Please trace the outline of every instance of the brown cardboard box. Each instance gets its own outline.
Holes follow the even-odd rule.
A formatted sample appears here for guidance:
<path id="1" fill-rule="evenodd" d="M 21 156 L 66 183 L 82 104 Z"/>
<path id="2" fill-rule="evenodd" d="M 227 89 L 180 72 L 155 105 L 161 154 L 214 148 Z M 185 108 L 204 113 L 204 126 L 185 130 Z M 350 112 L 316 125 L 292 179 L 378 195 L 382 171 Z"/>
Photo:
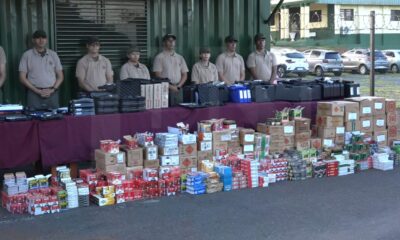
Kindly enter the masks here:
<path id="1" fill-rule="evenodd" d="M 198 151 L 212 151 L 212 147 L 213 145 L 212 141 L 200 141 L 197 143 L 197 147 Z"/>
<path id="2" fill-rule="evenodd" d="M 387 139 L 388 139 L 387 135 L 387 131 L 382 131 L 378 132 L 374 132 L 373 136 L 373 140 L 377 142 L 380 147 L 388 146 L 387 145 Z"/>
<path id="3" fill-rule="evenodd" d="M 226 142 L 221 142 L 217 143 L 213 143 L 213 155 L 216 156 L 217 154 L 217 152 L 227 152 L 228 148 L 228 143 Z"/>
<path id="4" fill-rule="evenodd" d="M 158 155 L 166 156 L 175 155 L 179 155 L 179 147 L 177 146 L 173 147 L 159 147 L 158 150 Z"/>
<path id="5" fill-rule="evenodd" d="M 313 137 L 317 137 L 318 133 L 318 126 L 316 125 L 312 125 L 311 128 L 311 136 Z"/>
<path id="6" fill-rule="evenodd" d="M 284 127 L 282 126 L 275 126 L 267 125 L 264 123 L 258 123 L 257 126 L 257 132 L 264 133 L 268 135 L 275 136 L 273 135 L 283 136 L 284 132 Z"/>
<path id="7" fill-rule="evenodd" d="M 253 129 L 249 129 L 241 128 L 239 132 L 240 144 L 244 145 L 247 144 L 253 144 L 255 141 L 255 131 Z"/>
<path id="8" fill-rule="evenodd" d="M 158 168 L 160 166 L 160 162 L 157 158 L 156 160 L 144 160 L 144 168 Z"/>
<path id="9" fill-rule="evenodd" d="M 370 97 L 373 101 L 374 102 L 373 115 L 382 115 L 386 113 L 386 99 L 382 97 Z"/>
<path id="10" fill-rule="evenodd" d="M 294 136 L 295 134 L 295 121 L 287 121 L 282 124 L 283 126 L 284 136 Z"/>
<path id="11" fill-rule="evenodd" d="M 144 160 L 157 160 L 158 158 L 158 147 L 154 145 L 155 146 L 148 146 L 144 148 Z"/>
<path id="12" fill-rule="evenodd" d="M 310 141 L 299 141 L 301 142 L 296 142 L 296 149 L 299 151 L 306 150 L 311 148 Z"/>
<path id="13" fill-rule="evenodd" d="M 385 107 L 386 113 L 395 113 L 396 111 L 396 100 L 392 99 L 386 99 L 385 103 Z"/>
<path id="14" fill-rule="evenodd" d="M 143 148 L 130 149 L 124 146 L 121 149 L 125 152 L 126 156 L 126 163 L 128 167 L 143 166 Z"/>
<path id="15" fill-rule="evenodd" d="M 227 152 L 229 154 L 241 154 L 243 153 L 242 148 L 241 146 L 237 147 L 228 147 Z"/>
<path id="16" fill-rule="evenodd" d="M 376 132 L 385 131 L 386 129 L 386 115 L 375 115 L 373 118 L 373 131 Z"/>
<path id="17" fill-rule="evenodd" d="M 344 122 L 356 120 L 359 120 L 360 114 L 360 112 L 359 103 L 355 102 L 347 101 L 337 101 L 340 102 L 344 107 L 345 114 L 344 121 Z"/>
<path id="18" fill-rule="evenodd" d="M 310 139 L 310 146 L 311 148 L 320 149 L 322 148 L 322 142 L 321 138 L 314 138 Z"/>
<path id="19" fill-rule="evenodd" d="M 138 171 L 143 171 L 143 166 L 136 166 L 134 167 L 126 167 L 126 171 L 125 176 L 126 174 L 126 179 L 128 179 L 129 180 L 134 178 L 134 177 L 131 173 L 131 172 Z"/>
<path id="20" fill-rule="evenodd" d="M 307 131 L 309 132 L 302 132 L 295 135 L 295 142 L 302 141 L 309 141 L 311 137 L 311 131 Z"/>
<path id="21" fill-rule="evenodd" d="M 399 141 L 399 138 L 391 138 L 389 136 L 387 142 L 388 146 L 392 147 L 393 146 L 393 142 L 395 141 Z"/>
<path id="22" fill-rule="evenodd" d="M 184 155 L 197 156 L 197 145 L 196 143 L 194 144 L 185 144 L 187 145 L 181 144 L 179 146 L 179 155 Z"/>
<path id="23" fill-rule="evenodd" d="M 333 102 L 318 102 L 317 109 L 317 114 L 323 116 L 344 116 L 344 106 L 341 104 L 337 102 L 331 101 Z"/>
<path id="24" fill-rule="evenodd" d="M 224 130 L 222 131 L 215 131 L 211 134 L 213 134 L 213 142 L 227 142 L 232 140 L 232 131 L 230 130 Z"/>
<path id="25" fill-rule="evenodd" d="M 198 151 L 197 153 L 198 161 L 203 160 L 208 160 L 212 161 L 213 159 L 213 155 L 212 151 Z"/>
<path id="26" fill-rule="evenodd" d="M 180 157 L 180 166 L 186 168 L 197 167 L 197 156 L 187 156 L 183 155 L 181 156 Z"/>
<path id="27" fill-rule="evenodd" d="M 317 116 L 317 118 L 316 122 L 318 126 L 323 127 L 330 128 L 334 128 L 339 126 L 343 126 L 344 124 L 343 117 L 341 116 L 334 117 L 332 116 Z"/>
<path id="28" fill-rule="evenodd" d="M 345 141 L 345 135 L 343 134 L 337 134 L 335 137 L 335 144 L 338 145 L 344 145 Z"/>
<path id="29" fill-rule="evenodd" d="M 387 132 L 388 138 L 397 138 L 398 134 L 398 127 L 396 126 L 388 126 Z"/>
<path id="30" fill-rule="evenodd" d="M 118 172 L 122 174 L 126 174 L 126 165 L 124 164 L 117 164 L 105 166 L 99 165 L 98 166 L 96 162 L 96 169 L 100 171 L 109 172 Z"/>
<path id="31" fill-rule="evenodd" d="M 360 118 L 361 126 L 361 131 L 365 133 L 369 133 L 373 132 L 373 117 L 362 117 Z"/>
<path id="32" fill-rule="evenodd" d="M 229 141 L 231 142 L 227 142 L 228 149 L 229 148 L 234 148 L 241 147 L 240 143 L 237 141 Z"/>
<path id="33" fill-rule="evenodd" d="M 345 122 L 345 131 L 348 132 L 361 131 L 361 121 L 357 120 L 358 121 L 351 121 Z"/>
<path id="34" fill-rule="evenodd" d="M 123 152 L 116 154 L 107 153 L 99 149 L 96 149 L 95 152 L 95 159 L 96 163 L 98 162 L 103 166 L 118 164 L 125 164 L 125 153 Z"/>
<path id="35" fill-rule="evenodd" d="M 387 122 L 386 120 L 387 126 L 397 126 L 397 112 L 388 112 L 387 115 Z"/>
<path id="36" fill-rule="evenodd" d="M 307 118 L 302 118 L 298 119 L 295 119 L 295 133 L 305 132 L 310 131 L 310 129 L 311 119 Z"/>
<path id="37" fill-rule="evenodd" d="M 295 136 L 285 136 L 284 139 L 284 144 L 288 147 L 292 148 L 295 147 Z"/>
<path id="38" fill-rule="evenodd" d="M 355 102 L 359 103 L 360 115 L 360 117 L 368 117 L 373 115 L 374 111 L 374 102 L 371 98 L 367 97 L 356 97 L 352 98 L 348 98 L 344 100 L 346 100 Z"/>
<path id="39" fill-rule="evenodd" d="M 319 127 L 318 130 L 318 137 L 325 139 L 328 138 L 335 138 L 336 134 L 336 128 L 325 128 Z"/>
<path id="40" fill-rule="evenodd" d="M 285 149 L 285 148 L 284 144 L 279 144 L 277 145 L 271 145 L 269 151 L 271 154 L 276 153 L 282 153 Z"/>

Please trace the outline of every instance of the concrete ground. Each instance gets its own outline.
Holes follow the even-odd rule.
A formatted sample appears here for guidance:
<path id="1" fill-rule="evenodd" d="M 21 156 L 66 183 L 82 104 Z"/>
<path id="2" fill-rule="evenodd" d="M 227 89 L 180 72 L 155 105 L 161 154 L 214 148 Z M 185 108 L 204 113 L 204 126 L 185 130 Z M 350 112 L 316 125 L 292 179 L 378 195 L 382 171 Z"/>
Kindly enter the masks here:
<path id="1" fill-rule="evenodd" d="M 285 182 L 273 184 L 268 188 L 249 189 L 198 196 L 184 194 L 174 197 L 163 198 L 156 200 L 141 201 L 106 207 L 93 206 L 86 208 L 70 210 L 62 213 L 35 217 L 26 215 L 11 215 L 3 209 L 0 210 L 0 239 L 111 239 L 265 239 L 320 239 L 360 239 L 367 240 L 400 239 L 400 169 L 386 172 L 371 170 L 350 176 L 307 180 L 298 182 Z"/>

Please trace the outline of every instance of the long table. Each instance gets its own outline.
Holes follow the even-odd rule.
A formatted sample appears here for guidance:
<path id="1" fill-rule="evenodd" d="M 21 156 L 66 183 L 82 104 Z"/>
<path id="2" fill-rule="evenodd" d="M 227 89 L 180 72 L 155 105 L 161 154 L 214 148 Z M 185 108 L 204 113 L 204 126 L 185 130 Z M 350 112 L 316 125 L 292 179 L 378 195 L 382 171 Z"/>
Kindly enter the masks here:
<path id="1" fill-rule="evenodd" d="M 0 161 L 0 168 L 11 168 L 26 165 L 40 160 L 45 167 L 61 164 L 92 160 L 94 149 L 98 148 L 99 141 L 103 139 L 119 139 L 124 135 L 147 131 L 156 132 L 167 131 L 167 126 L 174 126 L 178 122 L 188 123 L 192 131 L 197 129 L 197 121 L 215 118 L 224 118 L 236 120 L 238 126 L 255 128 L 257 123 L 274 116 L 276 111 L 281 110 L 286 107 L 304 106 L 303 116 L 314 119 L 317 102 L 272 102 L 270 103 L 259 103 L 237 104 L 230 103 L 224 106 L 218 107 L 191 109 L 180 107 L 176 107 L 165 109 L 158 109 L 135 113 L 114 114 L 79 117 L 67 116 L 63 120 L 45 121 L 38 121 L 7 123 L 0 123 L 0 144 L 1 148 Z"/>

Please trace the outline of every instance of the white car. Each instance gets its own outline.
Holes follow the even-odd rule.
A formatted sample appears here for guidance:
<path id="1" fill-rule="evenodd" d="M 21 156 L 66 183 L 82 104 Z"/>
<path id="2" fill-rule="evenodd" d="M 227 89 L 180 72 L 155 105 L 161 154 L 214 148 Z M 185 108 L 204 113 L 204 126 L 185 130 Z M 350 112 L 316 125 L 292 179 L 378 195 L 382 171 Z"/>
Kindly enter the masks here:
<path id="1" fill-rule="evenodd" d="M 277 74 L 279 78 L 283 78 L 287 76 L 287 74 L 291 73 L 296 74 L 300 77 L 303 77 L 307 75 L 309 71 L 309 65 L 304 56 L 304 54 L 294 49 L 284 48 L 271 48 L 271 52 L 276 56 L 277 62 Z"/>
<path id="2" fill-rule="evenodd" d="M 382 51 L 383 53 L 386 57 L 389 62 L 389 68 L 392 73 L 399 73 L 400 63 L 400 50 L 397 50 L 392 49 L 388 50 L 384 50 Z"/>

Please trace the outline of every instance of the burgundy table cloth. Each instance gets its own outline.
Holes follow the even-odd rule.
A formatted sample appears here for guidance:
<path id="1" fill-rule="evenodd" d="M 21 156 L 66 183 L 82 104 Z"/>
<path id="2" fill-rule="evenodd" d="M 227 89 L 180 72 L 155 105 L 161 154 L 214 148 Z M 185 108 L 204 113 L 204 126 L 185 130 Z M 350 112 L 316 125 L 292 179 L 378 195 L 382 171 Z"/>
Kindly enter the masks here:
<path id="1" fill-rule="evenodd" d="M 0 169 L 5 169 L 18 167 L 25 166 L 40 160 L 40 153 L 38 133 L 38 126 L 39 122 L 35 121 L 25 121 L 21 122 L 0 122 Z"/>
<path id="2" fill-rule="evenodd" d="M 94 149 L 99 148 L 99 141 L 105 139 L 121 139 L 123 135 L 133 135 L 138 132 L 150 131 L 153 132 L 166 132 L 168 126 L 174 126 L 178 122 L 182 122 L 190 124 L 191 131 L 196 130 L 198 121 L 214 118 L 224 118 L 236 120 L 237 124 L 244 127 L 255 128 L 258 122 L 264 122 L 266 118 L 273 117 L 276 111 L 288 107 L 304 106 L 304 117 L 315 118 L 316 108 L 317 102 L 311 102 L 293 103 L 287 102 L 273 102 L 269 103 L 228 104 L 220 107 L 215 107 L 195 109 L 190 109 L 179 107 L 164 109 L 149 110 L 144 112 L 134 113 L 116 114 L 76 117 L 68 116 L 61 120 L 56 121 L 40 122 L 38 126 L 41 158 L 44 166 L 50 166 L 67 163 L 92 160 Z"/>

